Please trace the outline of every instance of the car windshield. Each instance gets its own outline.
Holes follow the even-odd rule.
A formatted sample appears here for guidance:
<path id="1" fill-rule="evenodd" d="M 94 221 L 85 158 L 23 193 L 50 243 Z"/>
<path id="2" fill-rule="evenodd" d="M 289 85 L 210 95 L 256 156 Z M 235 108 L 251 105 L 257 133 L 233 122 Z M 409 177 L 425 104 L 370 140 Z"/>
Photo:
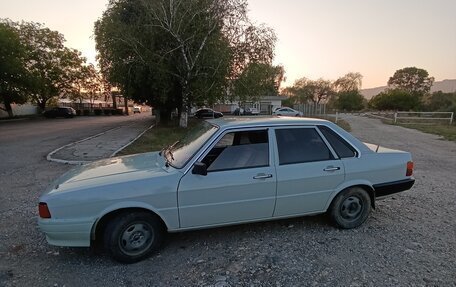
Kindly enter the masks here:
<path id="1" fill-rule="evenodd" d="M 203 145 L 219 128 L 205 121 L 199 123 L 188 131 L 185 137 L 179 141 L 170 146 L 166 148 L 162 151 L 163 155 L 166 159 L 167 163 L 172 166 L 179 169 L 185 166 L 190 159 Z"/>

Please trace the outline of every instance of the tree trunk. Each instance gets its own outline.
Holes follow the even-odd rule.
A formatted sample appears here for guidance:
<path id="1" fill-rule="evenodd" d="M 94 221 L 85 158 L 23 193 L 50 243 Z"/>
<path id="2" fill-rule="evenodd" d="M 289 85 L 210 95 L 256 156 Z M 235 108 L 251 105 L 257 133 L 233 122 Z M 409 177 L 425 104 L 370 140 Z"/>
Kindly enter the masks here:
<path id="1" fill-rule="evenodd" d="M 188 116 L 187 107 L 183 107 L 183 108 L 180 115 L 179 126 L 183 128 L 187 128 L 188 124 Z"/>
<path id="2" fill-rule="evenodd" d="M 128 106 L 128 100 L 124 95 L 124 103 L 125 111 L 125 115 L 129 115 Z"/>
<path id="3" fill-rule="evenodd" d="M 117 109 L 117 106 L 116 97 L 113 93 L 112 95 L 113 109 Z"/>
<path id="4" fill-rule="evenodd" d="M 183 84 L 182 91 L 182 104 L 180 113 L 179 126 L 183 128 L 187 128 L 188 124 L 188 118 L 189 94 L 187 84 L 187 82 Z"/>
<path id="5" fill-rule="evenodd" d="M 11 103 L 9 101 L 5 100 L 4 102 L 6 113 L 7 111 L 8 115 L 10 118 L 14 116 L 12 109 Z"/>
<path id="6" fill-rule="evenodd" d="M 46 105 L 46 101 L 40 101 L 37 103 L 39 108 L 41 112 L 45 111 Z"/>
<path id="7" fill-rule="evenodd" d="M 166 125 L 169 123 L 171 116 L 171 111 L 167 108 L 161 108 L 160 110 L 155 113 L 158 114 L 159 114 L 161 124 Z"/>
<path id="8" fill-rule="evenodd" d="M 152 111 L 152 115 L 155 115 L 155 123 L 158 125 L 160 123 L 161 119 L 161 110 L 159 109 L 155 109 Z"/>

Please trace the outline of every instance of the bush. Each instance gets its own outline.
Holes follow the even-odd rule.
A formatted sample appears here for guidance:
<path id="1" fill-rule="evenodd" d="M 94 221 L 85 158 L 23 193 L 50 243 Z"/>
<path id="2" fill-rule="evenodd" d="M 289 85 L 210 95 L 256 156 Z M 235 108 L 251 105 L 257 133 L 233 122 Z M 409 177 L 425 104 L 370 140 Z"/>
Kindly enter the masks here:
<path id="1" fill-rule="evenodd" d="M 87 109 L 83 110 L 83 115 L 85 116 L 89 116 L 90 114 L 90 110 L 85 110 Z"/>
<path id="2" fill-rule="evenodd" d="M 113 110 L 108 109 L 104 109 L 103 111 L 104 115 L 107 115 L 105 116 L 110 115 L 111 115 L 112 111 Z"/>
<path id="3" fill-rule="evenodd" d="M 102 114 L 102 110 L 100 109 L 94 109 L 94 113 L 97 117 L 98 116 Z"/>
<path id="4" fill-rule="evenodd" d="M 419 110 L 421 106 L 421 98 L 406 91 L 395 89 L 397 90 L 390 90 L 383 92 L 372 98 L 369 102 L 369 107 L 378 110 L 398 110 L 402 111 Z"/>
<path id="5" fill-rule="evenodd" d="M 364 97 L 357 91 L 349 91 L 347 92 L 342 92 L 338 94 L 338 97 L 336 103 L 337 108 L 341 110 L 348 111 L 358 111 L 363 109 L 364 107 Z"/>
<path id="6" fill-rule="evenodd" d="M 113 109 L 112 112 L 113 115 L 123 115 L 123 110 L 121 109 Z"/>
<path id="7" fill-rule="evenodd" d="M 452 112 L 456 112 L 456 92 L 454 93 L 444 93 L 440 91 L 436 92 L 435 92 L 426 99 L 425 104 L 425 110 L 428 111 Z"/>

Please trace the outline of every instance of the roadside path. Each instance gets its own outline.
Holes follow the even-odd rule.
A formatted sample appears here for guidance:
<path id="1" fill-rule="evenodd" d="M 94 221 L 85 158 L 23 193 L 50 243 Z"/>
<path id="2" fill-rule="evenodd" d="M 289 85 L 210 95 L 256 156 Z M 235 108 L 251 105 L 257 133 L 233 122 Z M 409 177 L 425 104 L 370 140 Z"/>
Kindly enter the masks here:
<path id="1" fill-rule="evenodd" d="M 114 156 L 120 151 L 141 136 L 144 132 L 153 127 L 150 121 L 136 121 L 134 122 L 125 124 L 105 131 L 73 143 L 68 144 L 57 149 L 48 154 L 47 159 L 51 161 L 68 164 L 82 164 Z"/>

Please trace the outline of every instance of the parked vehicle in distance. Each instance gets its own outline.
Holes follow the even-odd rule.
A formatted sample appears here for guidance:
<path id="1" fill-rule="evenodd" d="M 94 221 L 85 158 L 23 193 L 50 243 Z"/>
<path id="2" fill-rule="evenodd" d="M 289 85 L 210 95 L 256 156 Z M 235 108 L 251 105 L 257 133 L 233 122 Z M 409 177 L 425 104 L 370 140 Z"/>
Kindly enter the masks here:
<path id="1" fill-rule="evenodd" d="M 204 118 L 216 118 L 223 117 L 223 113 L 219 112 L 209 108 L 203 108 L 196 111 L 194 116 L 197 118 L 201 119 Z"/>
<path id="2" fill-rule="evenodd" d="M 347 229 L 358 227 L 366 220 L 377 198 L 410 189 L 414 185 L 412 157 L 410 153 L 363 143 L 333 123 L 318 119 L 277 117 L 271 118 L 250 118 L 214 119 L 201 122 L 190 130 L 186 137 L 160 151 L 107 159 L 78 167 L 68 172 L 51 184 L 39 200 L 39 227 L 45 233 L 48 243 L 53 245 L 88 247 L 92 244 L 101 243 L 116 261 L 130 263 L 144 259 L 159 248 L 165 233 L 323 213 L 327 212 L 336 227 Z"/>
<path id="3" fill-rule="evenodd" d="M 141 113 L 142 109 L 141 106 L 134 106 L 133 109 L 133 113 L 136 114 L 137 113 Z"/>
<path id="4" fill-rule="evenodd" d="M 282 116 L 295 116 L 293 117 L 303 116 L 303 113 L 301 112 L 288 107 L 277 108 L 273 113 L 273 115 Z"/>
<path id="5" fill-rule="evenodd" d="M 255 108 L 246 108 L 244 112 L 244 115 L 258 115 L 260 114 L 258 110 Z"/>
<path id="6" fill-rule="evenodd" d="M 58 117 L 71 118 L 75 116 L 76 115 L 76 111 L 73 108 L 69 107 L 57 107 L 53 108 L 42 113 L 47 118 L 54 118 Z"/>
<path id="7" fill-rule="evenodd" d="M 244 110 L 243 108 L 239 108 L 239 107 L 235 109 L 232 113 L 232 114 L 237 116 L 242 115 L 244 114 Z"/>
<path id="8" fill-rule="evenodd" d="M 233 112 L 232 114 L 235 115 L 258 115 L 260 114 L 258 110 L 255 108 L 245 108 L 247 109 L 240 108 L 236 108 Z"/>

